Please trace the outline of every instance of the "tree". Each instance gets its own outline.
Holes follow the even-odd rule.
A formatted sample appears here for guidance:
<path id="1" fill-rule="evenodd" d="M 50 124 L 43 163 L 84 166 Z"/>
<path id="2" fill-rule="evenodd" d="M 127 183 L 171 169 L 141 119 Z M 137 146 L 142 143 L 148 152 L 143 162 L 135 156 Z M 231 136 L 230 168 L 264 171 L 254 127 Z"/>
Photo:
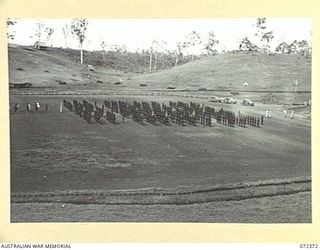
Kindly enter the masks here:
<path id="1" fill-rule="evenodd" d="M 38 44 L 40 44 L 43 30 L 44 26 L 43 22 L 39 20 L 36 23 L 36 28 L 35 35 L 38 39 L 37 40 Z"/>
<path id="2" fill-rule="evenodd" d="M 16 24 L 16 21 L 10 18 L 7 18 L 6 22 L 7 30 L 7 38 L 10 40 L 14 40 L 15 36 L 15 32 L 13 32 L 9 29 Z"/>
<path id="3" fill-rule="evenodd" d="M 63 34 L 65 41 L 65 48 L 68 48 L 68 43 L 67 43 L 69 35 L 69 26 L 66 24 L 62 29 Z"/>
<path id="4" fill-rule="evenodd" d="M 191 59 L 193 62 L 194 58 L 194 53 L 193 49 L 195 49 L 197 45 L 200 45 L 202 43 L 201 38 L 199 33 L 195 31 L 192 31 L 190 34 L 185 37 L 185 41 L 182 46 L 184 49 L 189 50 L 191 49 L 192 50 L 188 52 L 191 52 Z"/>
<path id="5" fill-rule="evenodd" d="M 285 54 L 289 53 L 289 46 L 286 42 L 282 42 L 276 47 L 275 51 L 277 52 L 281 52 L 279 53 Z"/>
<path id="6" fill-rule="evenodd" d="M 268 56 L 270 52 L 270 50 L 271 52 L 269 43 L 274 39 L 273 31 L 266 31 L 267 26 L 266 25 L 266 18 L 259 18 L 261 17 L 257 18 L 256 25 L 257 31 L 255 34 L 255 36 L 259 39 L 261 43 L 260 48 L 259 48 L 261 52 L 267 54 Z"/>
<path id="7" fill-rule="evenodd" d="M 251 42 L 248 38 L 249 37 L 245 37 L 245 39 L 244 37 L 240 43 L 239 48 L 239 50 L 244 51 L 258 51 L 258 46 L 257 46 Z"/>
<path id="8" fill-rule="evenodd" d="M 157 68 L 157 62 L 159 55 L 159 51 L 161 51 L 167 43 L 164 41 L 159 41 L 153 40 L 151 45 L 152 49 L 150 50 L 154 55 L 154 59 L 153 70 L 156 70 Z M 152 56 L 151 57 L 152 59 Z"/>
<path id="9" fill-rule="evenodd" d="M 218 43 L 219 45 L 219 40 L 217 40 L 215 35 L 214 31 L 210 31 L 212 32 L 209 32 L 207 41 L 204 45 L 204 49 L 205 49 L 208 55 L 212 55 L 216 53 L 217 53 L 217 52 L 216 48 L 215 48 Z"/>
<path id="10" fill-rule="evenodd" d="M 54 29 L 49 27 L 48 26 L 45 30 L 45 33 L 47 33 L 47 41 L 49 41 L 51 37 L 51 46 L 52 48 L 52 34 L 54 33 Z"/>
<path id="11" fill-rule="evenodd" d="M 78 40 L 79 38 L 80 48 L 80 61 L 82 65 L 83 63 L 83 43 L 86 37 L 85 38 L 86 29 L 87 31 L 88 21 L 85 19 L 73 19 L 72 23 L 71 24 L 71 31 L 73 35 L 77 36 Z"/>
<path id="12" fill-rule="evenodd" d="M 106 58 L 105 53 L 106 55 L 105 48 L 107 47 L 107 43 L 105 41 L 101 41 L 100 45 L 102 49 L 103 53 L 104 65 L 106 62 Z"/>
<path id="13" fill-rule="evenodd" d="M 177 50 L 174 51 L 174 55 L 176 56 L 175 62 L 175 66 L 177 66 L 179 62 L 179 58 L 183 57 L 183 51 L 182 53 L 183 49 L 183 46 L 181 42 L 179 42 L 175 45 L 177 46 Z"/>

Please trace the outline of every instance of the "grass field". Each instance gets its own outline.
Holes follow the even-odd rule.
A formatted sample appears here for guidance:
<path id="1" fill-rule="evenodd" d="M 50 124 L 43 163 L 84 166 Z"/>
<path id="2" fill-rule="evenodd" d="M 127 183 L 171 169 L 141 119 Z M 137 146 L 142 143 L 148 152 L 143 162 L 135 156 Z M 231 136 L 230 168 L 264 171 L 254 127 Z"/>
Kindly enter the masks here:
<path id="1" fill-rule="evenodd" d="M 301 103 L 312 98 L 310 93 L 299 93 L 293 101 L 293 93 L 276 93 L 271 98 L 272 90 L 292 91 L 291 79 L 298 79 L 302 90 L 311 91 L 311 62 L 293 55 L 275 55 L 268 57 L 253 54 L 217 56 L 203 59 L 165 71 L 142 75 L 103 68 L 91 73 L 68 58 L 48 52 L 29 51 L 17 48 L 9 50 L 10 82 L 32 81 L 35 87 L 25 90 L 10 90 L 11 214 L 11 222 L 62 221 L 126 221 L 223 222 L 311 222 L 311 106 L 295 108 L 295 119 L 284 118 L 283 109 L 295 102 Z M 128 118 L 123 124 L 118 116 L 118 123 L 89 124 L 65 108 L 61 114 L 58 108 L 63 99 L 84 100 L 97 101 L 100 106 L 104 100 L 147 101 L 169 102 L 170 100 L 187 102 L 191 101 L 248 115 L 262 116 L 266 109 L 272 110 L 272 118 L 266 119 L 264 125 L 259 128 L 250 126 L 246 128 L 222 126 L 214 121 L 211 127 L 201 125 L 191 126 L 140 125 Z M 254 107 L 216 103 L 210 103 L 206 100 L 210 95 L 229 96 L 230 92 L 196 91 L 201 87 L 219 90 L 227 87 L 231 81 L 235 89 L 246 90 L 265 90 L 265 93 L 243 92 L 233 97 L 240 99 L 249 97 L 256 102 Z M 40 112 L 25 112 L 25 104 L 38 101 L 43 106 Z M 164 92 L 168 85 L 173 85 L 178 89 L 191 90 L 188 92 Z M 15 103 L 22 104 L 19 112 L 13 113 L 12 108 Z M 250 82 L 250 88 L 243 89 L 242 81 Z M 124 78 L 123 84 L 113 85 L 120 78 Z M 48 94 L 54 91 L 55 95 L 34 95 L 39 92 Z M 66 81 L 68 85 L 62 86 L 56 81 Z M 146 89 L 138 86 L 142 83 L 147 83 Z M 47 103 L 49 111 L 43 110 Z"/>
<path id="2" fill-rule="evenodd" d="M 266 121 L 264 126 L 260 128 L 250 127 L 244 129 L 239 127 L 231 128 L 214 123 L 212 127 L 199 127 L 173 125 L 169 127 L 148 125 L 142 126 L 130 120 L 116 125 L 107 124 L 103 125 L 95 124 L 88 124 L 79 117 L 68 111 L 58 112 L 59 100 L 46 98 L 44 102 L 49 103 L 49 112 L 29 113 L 22 111 L 11 115 L 12 191 L 44 191 L 78 189 L 123 189 L 153 187 L 200 186 L 222 183 L 256 181 L 267 179 L 296 177 L 301 176 L 310 176 L 311 146 L 310 122 L 298 117 L 294 120 L 277 118 L 283 114 L 274 110 L 274 117 Z M 252 110 L 246 107 L 248 113 L 256 113 L 262 115 L 263 111 L 257 107 Z"/>

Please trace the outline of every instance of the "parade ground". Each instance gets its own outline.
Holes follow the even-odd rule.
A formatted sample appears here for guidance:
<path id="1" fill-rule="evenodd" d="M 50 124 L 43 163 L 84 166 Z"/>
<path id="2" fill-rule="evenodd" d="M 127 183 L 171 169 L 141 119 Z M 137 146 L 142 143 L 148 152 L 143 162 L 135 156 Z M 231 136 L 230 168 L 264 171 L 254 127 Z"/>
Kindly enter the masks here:
<path id="1" fill-rule="evenodd" d="M 76 208 L 89 203 L 104 206 L 113 202 L 121 206 L 126 204 L 143 205 L 163 204 L 162 211 L 167 205 L 196 204 L 216 199 L 217 193 L 200 198 L 194 192 L 223 189 L 232 185 L 233 190 L 240 190 L 229 195 L 230 200 L 241 200 L 245 194 L 245 198 L 263 197 L 259 202 L 279 194 L 294 195 L 310 194 L 311 159 L 311 120 L 302 113 L 296 113 L 294 119 L 284 117 L 282 105 L 271 105 L 257 104 L 251 107 L 237 104 L 210 103 L 206 100 L 196 98 L 123 96 L 42 96 L 10 95 L 10 104 L 21 103 L 21 109 L 17 112 L 10 111 L 11 143 L 11 171 L 12 221 L 24 220 L 18 211 L 23 207 L 34 203 L 45 204 L 52 202 L 49 197 L 58 197 L 58 204 L 77 204 Z M 272 118 L 266 118 L 262 126 L 230 127 L 213 121 L 211 127 L 200 124 L 195 126 L 187 125 L 181 126 L 173 123 L 168 126 L 161 124 L 154 125 L 147 123 L 143 126 L 131 119 L 122 120 L 118 115 L 116 125 L 106 121 L 102 123 L 88 123 L 82 118 L 65 108 L 60 113 L 60 105 L 64 99 L 81 101 L 85 99 L 100 106 L 105 100 L 140 101 L 156 101 L 167 103 L 171 100 L 187 102 L 191 101 L 217 108 L 222 108 L 247 115 L 264 116 L 266 109 L 272 110 Z M 144 195 L 171 195 L 181 191 L 185 195 L 190 192 L 191 197 L 146 200 Z M 124 192 L 115 200 L 97 198 L 97 193 Z M 41 109 L 37 112 L 33 110 L 26 112 L 25 103 L 41 103 Z M 88 220 L 116 221 L 126 217 L 113 216 L 101 218 L 88 218 Z M 165 218 L 159 213 L 154 216 L 145 217 L 147 221 L 161 221 Z M 131 200 L 122 199 L 125 193 L 141 191 Z M 68 192 L 77 197 L 74 201 L 66 200 L 62 194 Z M 309 221 L 311 215 L 308 213 L 293 219 Z M 144 216 L 128 217 L 128 221 L 142 221 Z M 256 193 L 257 189 L 245 190 L 243 185 L 258 187 L 260 191 Z M 307 207 L 306 212 L 311 209 L 311 201 L 300 204 Z M 175 219 L 185 221 L 195 221 L 189 216 Z M 199 221 L 214 220 L 214 217 L 199 218 Z M 36 220 L 47 220 L 42 217 L 30 217 Z M 297 186 L 287 188 L 282 185 L 293 184 Z M 38 214 L 33 208 L 27 213 Z M 251 220 L 243 216 L 242 221 Z M 89 201 L 84 195 L 90 196 Z M 54 215 L 54 221 L 59 218 Z M 218 220 L 223 222 L 223 216 Z"/>

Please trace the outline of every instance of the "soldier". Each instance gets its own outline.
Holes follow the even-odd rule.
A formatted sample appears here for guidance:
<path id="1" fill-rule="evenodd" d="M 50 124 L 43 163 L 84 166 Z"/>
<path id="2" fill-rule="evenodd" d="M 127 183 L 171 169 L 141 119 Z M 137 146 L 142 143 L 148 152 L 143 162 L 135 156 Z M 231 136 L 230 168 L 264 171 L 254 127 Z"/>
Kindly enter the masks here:
<path id="1" fill-rule="evenodd" d="M 261 125 L 263 125 L 264 118 L 262 114 L 261 119 Z"/>
<path id="2" fill-rule="evenodd" d="M 294 111 L 292 109 L 290 118 L 293 119 L 294 117 Z"/>
<path id="3" fill-rule="evenodd" d="M 14 112 L 17 112 L 20 106 L 19 104 L 15 104 L 14 107 Z"/>
<path id="4" fill-rule="evenodd" d="M 27 112 L 30 112 L 31 108 L 31 104 L 27 103 L 26 108 Z"/>
<path id="5" fill-rule="evenodd" d="M 35 105 L 35 110 L 38 111 L 39 111 L 40 107 L 40 106 L 39 102 L 36 102 Z"/>
<path id="6" fill-rule="evenodd" d="M 125 121 L 125 117 L 126 116 L 122 115 L 122 123 L 126 122 Z"/>
<path id="7" fill-rule="evenodd" d="M 288 117 L 287 116 L 287 110 L 285 108 L 283 112 L 284 112 L 284 118 Z"/>

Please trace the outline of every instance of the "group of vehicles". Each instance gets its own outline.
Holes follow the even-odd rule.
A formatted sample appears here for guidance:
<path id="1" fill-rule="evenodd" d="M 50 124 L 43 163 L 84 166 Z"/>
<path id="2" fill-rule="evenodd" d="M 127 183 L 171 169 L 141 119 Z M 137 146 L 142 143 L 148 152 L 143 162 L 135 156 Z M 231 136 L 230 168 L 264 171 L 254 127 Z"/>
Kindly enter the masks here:
<path id="1" fill-rule="evenodd" d="M 209 103 L 210 102 L 216 102 L 230 104 L 237 104 L 237 100 L 234 99 L 230 97 L 224 97 L 212 96 L 208 98 Z M 254 102 L 252 100 L 248 99 L 244 99 L 240 101 L 241 104 L 245 106 L 254 106 Z"/>

